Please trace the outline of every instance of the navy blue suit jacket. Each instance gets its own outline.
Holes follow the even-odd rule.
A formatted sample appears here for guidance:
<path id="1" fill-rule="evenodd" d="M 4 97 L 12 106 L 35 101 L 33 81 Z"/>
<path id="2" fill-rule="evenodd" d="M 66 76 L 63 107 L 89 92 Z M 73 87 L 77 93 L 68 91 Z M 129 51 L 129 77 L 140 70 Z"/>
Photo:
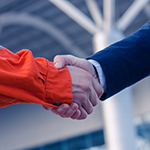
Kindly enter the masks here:
<path id="1" fill-rule="evenodd" d="M 118 42 L 111 45 L 103 50 L 98 52 L 87 59 L 93 59 L 99 62 L 104 72 L 106 78 L 107 92 L 101 97 L 101 101 L 115 94 L 125 88 L 133 84 L 147 76 L 150 75 L 150 21 L 149 21 L 137 31 L 129 36 Z"/>

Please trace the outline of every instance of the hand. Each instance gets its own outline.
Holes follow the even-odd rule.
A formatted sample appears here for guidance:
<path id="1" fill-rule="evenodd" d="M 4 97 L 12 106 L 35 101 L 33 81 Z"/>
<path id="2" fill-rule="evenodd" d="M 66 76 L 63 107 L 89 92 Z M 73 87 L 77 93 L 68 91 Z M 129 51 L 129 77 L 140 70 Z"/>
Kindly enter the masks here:
<path id="1" fill-rule="evenodd" d="M 98 103 L 99 97 L 102 93 L 102 90 L 99 90 L 102 88 L 98 81 L 94 78 L 93 77 L 90 73 L 80 68 L 73 66 L 67 66 L 68 69 L 70 73 L 72 81 L 72 86 L 73 102 L 77 103 L 81 112 L 81 117 L 80 115 L 79 119 L 83 119 L 87 117 L 87 114 L 91 114 L 93 111 L 93 106 L 96 106 Z"/>
<path id="2" fill-rule="evenodd" d="M 69 55 L 63 55 L 61 56 L 56 56 L 54 59 L 55 67 L 59 69 L 63 68 L 66 65 L 70 65 L 72 66 L 67 66 L 70 72 L 72 80 L 73 98 L 73 102 L 70 106 L 66 104 L 62 104 L 59 108 L 55 109 L 52 109 L 52 112 L 61 116 L 62 117 L 69 117 L 73 119 L 85 119 L 87 116 L 87 114 L 91 114 L 93 110 L 93 106 L 97 105 L 99 97 L 101 96 L 103 92 L 103 88 L 101 86 L 98 82 L 98 78 L 96 73 L 93 67 L 90 62 L 84 59 L 82 59 Z M 77 67 L 72 67 L 75 66 Z"/>
<path id="3" fill-rule="evenodd" d="M 62 69 L 63 67 L 67 65 L 74 66 L 78 67 L 85 70 L 91 74 L 94 78 L 98 80 L 97 74 L 96 73 L 94 69 L 92 64 L 87 60 L 82 58 L 80 58 L 70 55 L 57 55 L 56 57 L 55 55 L 54 62 L 55 65 L 54 66 L 58 69 Z"/>

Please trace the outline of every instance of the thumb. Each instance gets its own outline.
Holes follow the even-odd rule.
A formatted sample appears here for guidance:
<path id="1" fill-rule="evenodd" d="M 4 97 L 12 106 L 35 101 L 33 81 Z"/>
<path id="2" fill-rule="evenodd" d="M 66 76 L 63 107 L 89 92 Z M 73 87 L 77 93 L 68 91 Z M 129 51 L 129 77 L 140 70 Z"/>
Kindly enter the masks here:
<path id="1" fill-rule="evenodd" d="M 66 66 L 67 65 L 72 65 L 74 60 L 73 61 L 73 57 L 72 59 L 70 55 L 56 55 L 54 58 L 54 67 L 58 69 L 60 69 Z"/>

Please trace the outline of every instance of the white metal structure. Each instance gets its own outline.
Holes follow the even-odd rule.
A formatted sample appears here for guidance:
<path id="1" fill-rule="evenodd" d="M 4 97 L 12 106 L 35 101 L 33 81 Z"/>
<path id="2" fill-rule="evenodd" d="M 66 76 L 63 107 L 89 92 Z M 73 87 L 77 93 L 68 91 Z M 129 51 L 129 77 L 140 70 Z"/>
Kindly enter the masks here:
<path id="1" fill-rule="evenodd" d="M 123 32 L 130 24 L 140 11 L 145 7 L 149 0 L 135 0 L 134 2 L 128 9 L 120 19 L 116 24 L 114 18 L 115 14 L 115 0 L 103 0 L 104 8 L 104 19 L 102 19 L 102 16 L 96 4 L 96 0 L 86 0 L 87 5 L 95 23 L 95 24 L 86 16 L 79 10 L 68 1 L 64 0 L 48 0 L 51 2 L 64 12 L 79 24 L 85 29 L 93 35 L 93 41 L 95 52 L 122 38 L 123 38 Z M 107 147 L 108 150 L 135 150 L 135 135 L 134 128 L 132 123 L 132 119 L 133 115 L 132 108 L 131 93 L 129 89 L 128 89 L 115 96 L 109 100 L 103 103 L 103 112 L 105 128 L 105 135 Z"/>
<path id="2" fill-rule="evenodd" d="M 62 32 L 62 31 L 49 22 L 46 21 L 41 18 L 34 16 L 30 14 L 24 13 L 14 13 L 10 12 L 12 13 L 5 13 L 0 16 L 1 23 L 0 25 L 0 29 L 10 24 L 18 24 L 23 25 L 32 26 L 38 29 L 47 33 L 48 34 L 53 36 L 59 43 L 65 47 L 66 47 L 66 50 L 68 50 L 68 53 L 70 49 L 72 49 L 73 54 L 78 56 L 80 55 L 84 57 L 85 55 L 81 50 L 80 48 L 76 46 L 72 46 L 73 41 L 63 33 Z"/>
<path id="3" fill-rule="evenodd" d="M 1 109 L 0 118 L 1 120 L 0 125 L 1 129 L 0 138 L 0 149 L 6 150 L 15 149 L 21 149 L 30 148 L 36 145 L 41 145 L 45 143 L 53 142 L 81 134 L 101 129 L 102 125 L 101 109 L 100 104 L 94 109 L 94 113 L 85 120 L 81 121 L 75 121 L 63 119 L 43 110 L 40 106 L 34 105 L 21 105 L 3 109 Z M 148 0 L 136 0 L 119 20 L 116 24 L 114 21 L 114 5 L 115 1 L 105 0 L 104 6 L 105 10 L 104 16 L 103 17 L 95 0 L 86 0 L 86 2 L 94 22 L 79 10 L 66 0 L 53 0 L 53 3 L 59 3 L 59 7 L 86 30 L 93 35 L 93 44 L 95 51 L 103 48 L 109 44 L 123 37 L 122 31 L 126 29 L 141 10 L 144 8 L 147 15 L 150 15 L 150 5 L 147 5 Z M 105 102 L 103 106 L 103 111 L 105 123 L 105 134 L 107 145 L 110 150 L 115 149 L 123 150 L 125 149 L 130 150 L 130 149 L 134 150 L 134 130 L 131 123 L 132 119 L 132 107 L 130 90 L 127 90 Z M 31 5 L 24 8 L 21 12 L 11 11 L 8 13 L 4 13 L 0 15 L 0 27 L 4 27 L 10 24 L 16 24 L 35 27 L 54 37 L 57 41 L 74 55 L 86 57 L 84 53 L 78 46 L 74 46 L 73 41 L 56 26 L 47 20 L 29 12 L 46 5 L 44 2 L 37 1 L 38 5 Z M 140 88 L 134 88 L 134 93 L 136 89 L 136 95 L 134 95 L 134 106 L 135 108 L 134 113 L 138 115 L 146 112 L 150 112 L 150 100 L 149 84 L 146 79 L 140 83 Z M 0 0 L 5 3 L 1 3 L 0 7 L 4 6 L 17 0 Z M 60 125 L 64 127 L 60 130 Z M 144 104 L 143 101 L 143 92 L 144 94 Z M 71 125 L 71 129 L 67 127 Z"/>
<path id="4" fill-rule="evenodd" d="M 85 29 L 89 32 L 89 33 L 94 34 L 99 31 L 98 30 L 98 29 L 90 18 L 89 18 L 77 8 L 68 1 L 66 0 L 48 0 L 54 4 L 60 9 L 64 12 L 70 17 L 74 20 Z"/>

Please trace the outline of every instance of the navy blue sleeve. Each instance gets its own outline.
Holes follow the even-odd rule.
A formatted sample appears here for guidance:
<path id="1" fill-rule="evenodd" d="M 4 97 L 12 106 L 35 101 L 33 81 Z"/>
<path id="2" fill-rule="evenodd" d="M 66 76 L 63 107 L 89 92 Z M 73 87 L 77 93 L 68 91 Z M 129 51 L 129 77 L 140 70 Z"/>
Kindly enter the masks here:
<path id="1" fill-rule="evenodd" d="M 106 92 L 101 98 L 101 100 L 104 100 L 115 94 L 125 88 L 137 82 L 147 76 L 150 75 L 150 22 L 147 22 L 147 23 L 134 33 L 120 41 L 111 45 L 103 50 L 100 51 L 88 58 L 86 59 L 93 59 L 99 62 L 104 72 L 106 79 L 107 88 Z"/>

